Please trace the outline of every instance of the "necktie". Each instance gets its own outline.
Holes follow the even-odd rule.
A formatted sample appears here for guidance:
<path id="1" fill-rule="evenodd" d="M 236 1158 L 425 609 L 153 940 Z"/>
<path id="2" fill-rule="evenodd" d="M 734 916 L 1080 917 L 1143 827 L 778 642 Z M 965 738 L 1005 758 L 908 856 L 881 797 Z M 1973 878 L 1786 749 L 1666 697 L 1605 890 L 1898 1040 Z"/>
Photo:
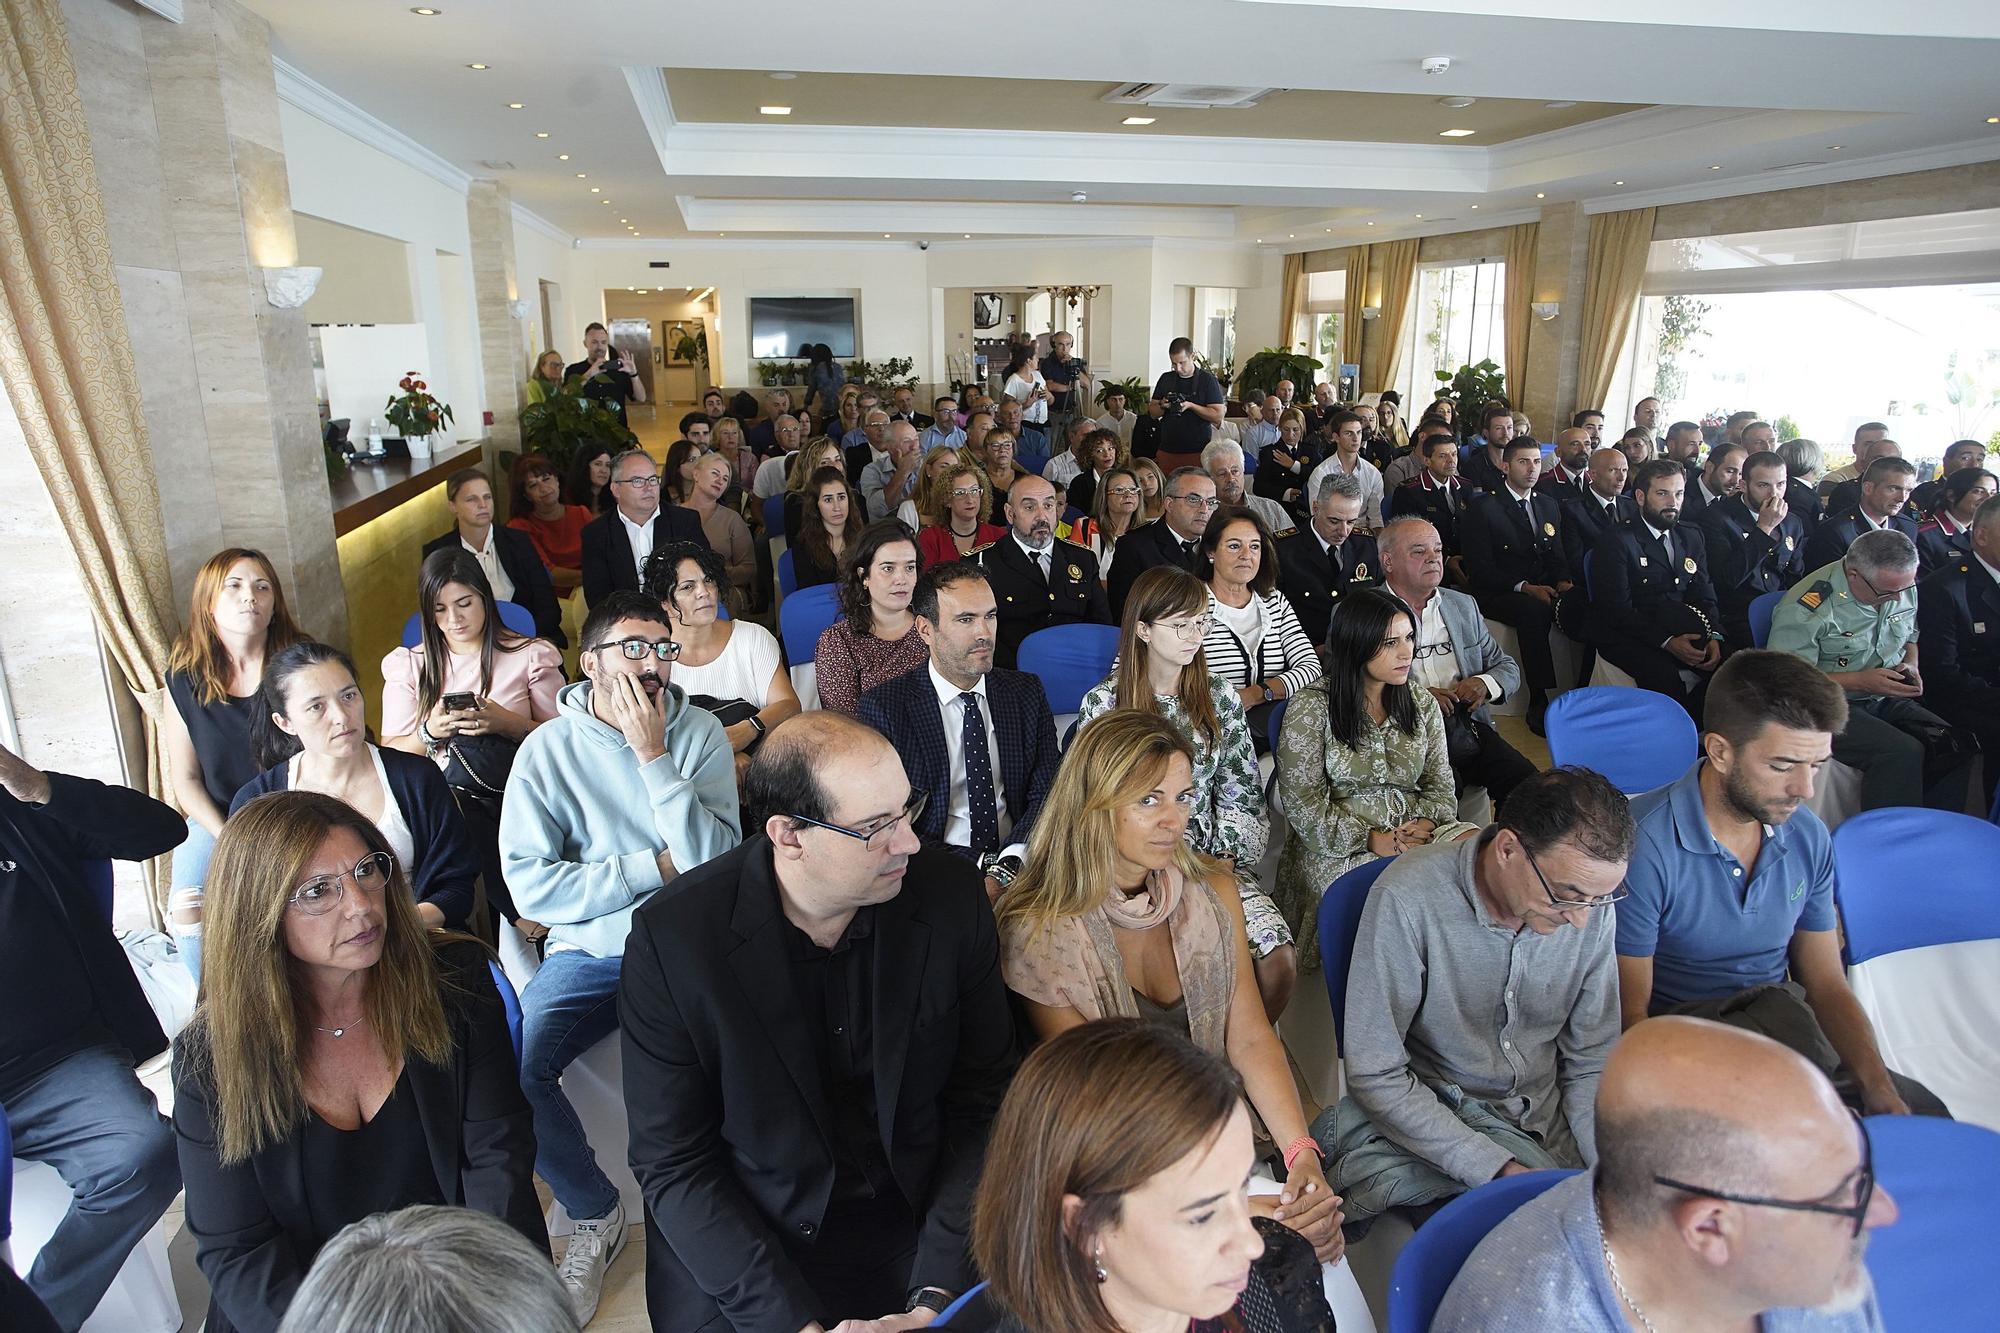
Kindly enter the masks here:
<path id="1" fill-rule="evenodd" d="M 1676 555 L 1673 540 L 1672 530 L 1668 530 L 1661 536 L 1662 544 L 1665 551 L 1668 565 L 1671 568 L 1675 562 Z"/>
<path id="2" fill-rule="evenodd" d="M 985 722 L 977 694 L 963 691 L 959 696 L 963 714 L 962 743 L 966 776 L 965 783 L 971 824 L 971 850 L 978 853 L 1000 850 L 994 783 Z"/>
<path id="3" fill-rule="evenodd" d="M 1032 553 L 1035 564 L 1045 584 L 1048 582 L 1050 570 L 1049 563 L 1050 553 L 1045 550 L 1037 550 Z"/>
<path id="4" fill-rule="evenodd" d="M 1532 534 L 1535 526 L 1531 502 L 1531 498 L 1522 498 L 1518 503 Z"/>
<path id="5" fill-rule="evenodd" d="M 1184 560 L 1188 568 L 1193 568 L 1196 562 L 1196 554 L 1198 543 L 1192 540 L 1180 542 Z"/>

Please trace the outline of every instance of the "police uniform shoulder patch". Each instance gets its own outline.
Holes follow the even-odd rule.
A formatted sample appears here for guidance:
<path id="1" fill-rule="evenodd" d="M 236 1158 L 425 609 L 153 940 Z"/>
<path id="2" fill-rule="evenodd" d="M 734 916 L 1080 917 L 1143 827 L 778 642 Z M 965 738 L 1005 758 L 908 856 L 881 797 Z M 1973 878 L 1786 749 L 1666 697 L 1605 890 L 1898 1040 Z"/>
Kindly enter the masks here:
<path id="1" fill-rule="evenodd" d="M 1274 539 L 1285 539 L 1296 535 L 1298 531 L 1296 527 L 1288 527 L 1274 533 Z"/>
<path id="2" fill-rule="evenodd" d="M 997 540 L 976 545 L 965 553 L 964 558 L 970 558 L 981 554 L 991 549 L 997 544 Z"/>
<path id="3" fill-rule="evenodd" d="M 1831 580 L 1822 579 L 1798 597 L 1799 604 L 1809 611 L 1817 611 L 1833 592 Z"/>

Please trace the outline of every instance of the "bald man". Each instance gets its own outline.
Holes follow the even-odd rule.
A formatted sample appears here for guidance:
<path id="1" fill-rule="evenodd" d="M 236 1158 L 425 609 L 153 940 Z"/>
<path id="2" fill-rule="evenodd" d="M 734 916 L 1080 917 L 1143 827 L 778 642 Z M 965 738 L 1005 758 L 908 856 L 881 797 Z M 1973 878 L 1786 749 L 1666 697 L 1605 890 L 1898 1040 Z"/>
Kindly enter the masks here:
<path id="1" fill-rule="evenodd" d="M 1897 1205 L 1875 1182 L 1867 1131 L 1810 1063 L 1767 1038 L 1693 1018 L 1656 1018 L 1631 1029 L 1613 1051 L 1601 1075 L 1597 1107 L 1598 1168 L 1563 1181 L 1521 1207 L 1487 1235 L 1461 1269 L 1431 1325 L 1433 1333 L 1505 1333 L 1509 1330 L 1618 1333 L 1636 1329 L 1785 1333 L 1876 1333 L 1884 1327 L 1864 1260 L 1868 1231 L 1896 1222 Z"/>
<path id="2" fill-rule="evenodd" d="M 1550 496 L 1560 502 L 1581 498 L 1588 484 L 1588 466 L 1593 446 L 1589 431 L 1580 427 L 1571 427 L 1560 432 L 1555 440 L 1553 462 L 1541 475 L 1536 484 L 1537 491 Z"/>

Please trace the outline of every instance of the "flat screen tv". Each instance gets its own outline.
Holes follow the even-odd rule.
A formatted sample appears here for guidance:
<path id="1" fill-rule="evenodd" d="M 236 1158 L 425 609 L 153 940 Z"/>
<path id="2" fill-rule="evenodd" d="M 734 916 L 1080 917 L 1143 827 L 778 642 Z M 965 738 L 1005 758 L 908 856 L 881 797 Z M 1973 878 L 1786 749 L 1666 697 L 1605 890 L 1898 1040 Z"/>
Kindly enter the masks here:
<path id="1" fill-rule="evenodd" d="M 825 343 L 835 358 L 845 359 L 857 356 L 855 304 L 853 297 L 759 297 L 750 297 L 751 356 L 764 359 L 797 358 L 802 344 Z"/>

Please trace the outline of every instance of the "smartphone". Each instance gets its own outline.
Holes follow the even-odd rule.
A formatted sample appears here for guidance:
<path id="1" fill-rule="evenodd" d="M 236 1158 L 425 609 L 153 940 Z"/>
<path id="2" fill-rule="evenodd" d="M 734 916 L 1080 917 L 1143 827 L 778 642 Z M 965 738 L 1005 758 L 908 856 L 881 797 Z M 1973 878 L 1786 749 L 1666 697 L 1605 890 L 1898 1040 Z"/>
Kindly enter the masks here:
<path id="1" fill-rule="evenodd" d="M 442 700 L 443 706 L 450 711 L 476 711 L 479 707 L 479 700 L 475 694 L 468 692 L 445 693 Z"/>

